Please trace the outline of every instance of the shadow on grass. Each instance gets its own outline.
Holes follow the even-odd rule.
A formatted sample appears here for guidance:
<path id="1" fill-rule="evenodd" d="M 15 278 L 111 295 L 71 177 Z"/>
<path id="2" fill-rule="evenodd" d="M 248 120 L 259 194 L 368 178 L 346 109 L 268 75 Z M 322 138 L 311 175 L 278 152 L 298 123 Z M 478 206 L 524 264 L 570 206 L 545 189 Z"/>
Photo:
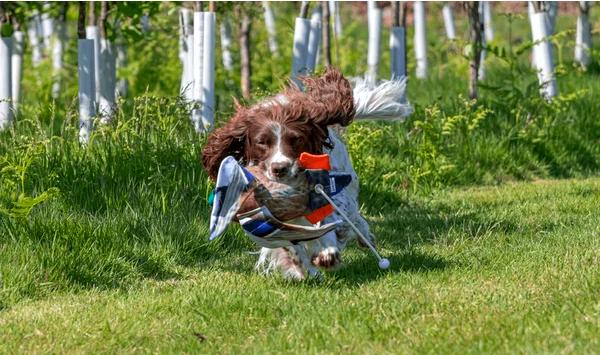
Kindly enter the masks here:
<path id="1" fill-rule="evenodd" d="M 341 268 L 332 273 L 336 281 L 325 286 L 332 288 L 338 288 L 357 287 L 375 281 L 389 274 L 402 273 L 418 273 L 442 271 L 453 266 L 452 264 L 441 257 L 433 255 L 430 255 L 414 250 L 403 251 L 386 256 L 390 262 L 390 268 L 387 270 L 379 270 L 376 258 L 365 251 L 361 256 L 353 258 Z"/>

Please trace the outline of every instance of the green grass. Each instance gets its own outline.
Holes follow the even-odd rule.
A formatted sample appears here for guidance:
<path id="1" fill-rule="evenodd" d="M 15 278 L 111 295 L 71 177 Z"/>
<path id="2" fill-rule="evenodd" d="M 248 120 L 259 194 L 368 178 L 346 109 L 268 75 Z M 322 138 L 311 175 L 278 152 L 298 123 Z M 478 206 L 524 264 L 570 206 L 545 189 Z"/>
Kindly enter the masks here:
<path id="1" fill-rule="evenodd" d="M 27 53 L 21 110 L 14 126 L 0 134 L 0 353 L 39 352 L 121 352 L 125 350 L 173 352 L 306 352 L 317 353 L 412 352 L 591 353 L 600 348 L 599 272 L 600 158 L 600 74 L 597 61 L 585 72 L 572 63 L 574 17 L 559 16 L 556 44 L 560 95 L 550 104 L 539 98 L 535 74 L 529 67 L 527 51 L 501 59 L 489 53 L 488 74 L 478 102 L 465 100 L 467 63 L 461 55 L 463 42 L 447 43 L 439 18 L 430 17 L 429 30 L 430 79 L 409 81 L 408 95 L 416 111 L 404 124 L 354 123 L 344 137 L 361 181 L 361 207 L 393 266 L 389 272 L 379 272 L 374 259 L 353 246 L 344 253 L 345 267 L 318 280 L 290 284 L 277 276 L 265 277 L 253 272 L 255 246 L 235 227 L 214 243 L 206 240 L 209 209 L 206 202 L 211 186 L 198 161 L 206 137 L 195 133 L 189 122 L 189 109 L 176 95 L 179 84 L 176 15 L 156 18 L 146 39 L 130 44 L 128 75 L 132 96 L 122 103 L 114 123 L 96 129 L 88 146 L 80 146 L 77 136 L 75 40 L 68 42 L 62 94 L 56 101 L 49 97 L 51 82 L 48 60 L 32 69 Z M 265 31 L 258 20 L 253 27 L 253 101 L 280 88 L 289 72 L 294 4 L 273 4 L 277 16 L 281 57 L 272 59 L 265 44 Z M 335 62 L 349 77 L 366 71 L 366 23 L 344 6 L 345 34 L 336 44 Z M 528 20 L 523 15 L 512 19 L 499 15 L 493 19 L 498 39 L 492 46 L 517 49 L 529 40 Z M 231 115 L 232 97 L 239 97 L 238 72 L 226 73 L 219 66 L 216 88 L 219 125 Z M 388 71 L 387 33 L 383 30 L 381 76 Z M 174 4 L 163 4 L 161 13 L 168 14 Z M 457 16 L 457 28 L 464 32 L 466 24 Z M 592 10 L 596 31 L 600 12 Z M 506 40 L 509 25 L 513 34 L 512 43 Z M 415 65 L 409 51 L 409 71 Z M 411 28 L 407 36 L 411 49 Z"/>
<path id="2" fill-rule="evenodd" d="M 353 248 L 346 256 L 346 266 L 323 280 L 297 284 L 258 275 L 251 271 L 255 258 L 241 248 L 190 264 L 172 267 L 167 274 L 150 276 L 130 287 L 95 287 L 79 292 L 58 292 L 45 299 L 22 302 L 0 313 L 0 343 L 6 352 L 59 352 L 136 351 L 236 353 L 291 352 L 362 353 L 376 351 L 387 353 L 464 352 L 540 353 L 593 352 L 598 349 L 600 275 L 597 266 L 600 261 L 600 229 L 595 218 L 600 212 L 600 179 L 548 181 L 508 184 L 502 187 L 469 188 L 437 193 L 401 207 L 387 209 L 381 216 L 371 218 L 375 233 L 381 237 L 382 251 L 393 261 L 389 272 L 378 272 L 374 258 Z"/>

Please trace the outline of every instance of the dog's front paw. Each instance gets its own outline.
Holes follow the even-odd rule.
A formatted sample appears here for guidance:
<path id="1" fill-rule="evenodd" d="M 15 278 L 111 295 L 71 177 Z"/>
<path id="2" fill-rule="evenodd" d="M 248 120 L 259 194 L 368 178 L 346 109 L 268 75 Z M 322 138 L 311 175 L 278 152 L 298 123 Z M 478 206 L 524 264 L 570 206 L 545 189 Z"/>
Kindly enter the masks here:
<path id="1" fill-rule="evenodd" d="M 339 249 L 335 247 L 327 247 L 312 257 L 312 262 L 315 266 L 323 268 L 329 270 L 335 269 L 337 267 L 341 264 L 341 255 Z"/>
<path id="2" fill-rule="evenodd" d="M 303 281 L 306 277 L 304 270 L 300 267 L 296 265 L 295 265 L 293 266 L 292 266 L 282 270 L 283 277 L 287 280 L 294 281 Z"/>

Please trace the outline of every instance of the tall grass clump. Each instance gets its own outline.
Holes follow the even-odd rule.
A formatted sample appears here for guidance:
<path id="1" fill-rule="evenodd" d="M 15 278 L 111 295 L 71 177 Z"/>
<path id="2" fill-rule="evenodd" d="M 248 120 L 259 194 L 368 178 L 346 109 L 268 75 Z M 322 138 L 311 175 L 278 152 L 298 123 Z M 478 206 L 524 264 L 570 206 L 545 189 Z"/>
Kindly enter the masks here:
<path id="1" fill-rule="evenodd" d="M 13 128 L 1 134 L 0 148 L 0 274 L 2 278 L 0 292 L 1 304 L 5 306 L 23 298 L 40 297 L 50 292 L 93 287 L 105 288 L 125 287 L 142 278 L 169 278 L 176 274 L 177 267 L 210 260 L 218 249 L 218 244 L 206 245 L 206 220 L 208 213 L 206 198 L 209 192 L 208 180 L 198 161 L 204 138 L 196 134 L 189 123 L 188 108 L 179 99 L 145 95 L 136 98 L 117 113 L 115 123 L 97 128 L 86 147 L 78 143 L 76 110 L 67 111 L 65 120 L 59 125 L 52 124 L 55 118 L 42 116 L 37 119 L 21 118 Z"/>

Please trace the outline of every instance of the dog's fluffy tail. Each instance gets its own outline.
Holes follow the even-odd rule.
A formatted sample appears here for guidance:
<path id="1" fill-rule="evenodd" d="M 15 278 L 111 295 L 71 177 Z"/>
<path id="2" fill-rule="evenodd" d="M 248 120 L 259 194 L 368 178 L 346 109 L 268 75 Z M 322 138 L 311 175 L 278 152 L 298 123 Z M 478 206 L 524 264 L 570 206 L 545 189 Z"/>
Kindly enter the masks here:
<path id="1" fill-rule="evenodd" d="M 354 119 L 389 120 L 402 121 L 413 112 L 413 108 L 409 103 L 406 98 L 405 92 L 406 88 L 406 77 L 382 82 L 375 86 L 371 85 L 364 79 L 355 79 L 355 83 L 353 91 L 354 104 L 356 112 Z"/>

